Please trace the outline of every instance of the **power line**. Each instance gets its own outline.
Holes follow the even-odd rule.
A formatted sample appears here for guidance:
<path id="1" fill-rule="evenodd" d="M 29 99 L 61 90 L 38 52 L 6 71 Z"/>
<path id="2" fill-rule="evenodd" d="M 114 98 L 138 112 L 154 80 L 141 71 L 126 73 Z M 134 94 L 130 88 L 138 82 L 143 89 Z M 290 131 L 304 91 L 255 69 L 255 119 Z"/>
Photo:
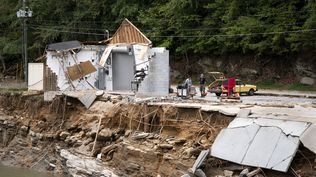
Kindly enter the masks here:
<path id="1" fill-rule="evenodd" d="M 91 35 L 100 36 L 104 36 L 107 34 L 95 33 L 80 32 L 74 31 L 69 31 L 59 30 L 47 28 L 41 28 L 35 27 L 31 27 L 32 29 L 39 30 L 56 31 L 54 32 L 67 33 L 78 34 Z"/>
<path id="2" fill-rule="evenodd" d="M 237 27 L 242 27 L 244 26 L 231 26 L 229 27 L 218 27 L 202 28 L 194 28 L 190 29 L 190 28 L 181 29 L 179 30 L 186 31 L 200 31 L 217 30 L 222 30 L 231 29 Z M 295 23 L 283 24 L 279 24 L 277 25 L 284 26 L 293 26 L 302 25 L 306 22 L 293 22 Z M 244 27 L 245 29 L 255 28 L 260 27 L 272 27 L 268 25 L 250 25 L 252 26 L 247 26 L 246 28 Z M 310 21 L 312 22 L 316 22 L 316 21 Z M 273 25 L 275 24 L 270 24 Z"/>
<path id="3" fill-rule="evenodd" d="M 32 22 L 29 26 L 35 27 L 46 28 L 47 28 L 64 29 L 62 28 L 67 29 L 73 29 L 84 30 L 88 30 L 101 31 L 110 30 L 114 30 L 112 29 L 106 29 L 94 28 L 90 28 L 74 27 L 63 26 L 49 25 L 40 25 L 32 24 Z"/>
<path id="4" fill-rule="evenodd" d="M 74 20 L 72 19 L 68 21 L 66 21 L 55 19 L 57 20 L 34 20 L 32 21 L 39 22 L 58 22 L 58 24 L 83 24 L 81 23 L 86 24 L 91 24 L 89 25 L 94 24 L 92 25 L 101 24 L 112 24 L 119 23 L 121 22 L 105 21 L 97 21 L 93 20 L 93 19 L 89 21 L 85 20 Z M 71 21 L 72 20 L 74 21 Z"/>
<path id="5" fill-rule="evenodd" d="M 301 33 L 316 32 L 316 29 L 308 29 L 304 30 L 298 30 L 288 31 L 270 32 L 256 33 L 238 34 L 224 34 L 206 35 L 201 35 L 183 36 L 178 35 L 164 36 L 150 36 L 148 37 L 155 38 L 193 38 L 210 37 L 239 37 L 246 36 L 261 35 L 265 35 L 282 34 L 297 33 Z"/>
<path id="6" fill-rule="evenodd" d="M 254 33 L 236 34 L 223 34 L 205 35 L 201 35 L 183 36 L 179 35 L 161 36 L 151 36 L 149 37 L 156 38 L 192 38 L 211 37 L 240 37 L 245 36 L 262 35 L 266 35 L 281 34 L 298 33 L 302 33 L 315 32 L 316 30 L 316 29 L 307 29 L 305 30 L 296 30 L 288 31 L 270 32 Z M 54 29 L 46 28 L 39 28 L 31 27 L 31 28 L 39 30 L 46 30 L 64 33 L 83 34 L 88 35 L 92 35 L 103 36 L 106 34 L 96 33 L 79 32 L 75 31 L 67 31 Z"/>
<path id="7" fill-rule="evenodd" d="M 32 24 L 29 26 L 36 27 L 52 28 L 59 29 L 63 28 L 67 29 L 71 29 L 86 30 L 103 31 L 107 29 L 90 28 L 72 27 L 63 26 L 47 25 L 38 25 Z M 190 28 L 178 29 L 176 30 L 183 31 L 202 31 L 221 30 L 225 30 L 234 28 L 239 26 L 232 26 L 228 27 L 222 27 L 198 28 Z M 304 24 L 306 22 L 293 22 L 295 23 L 283 24 L 278 24 L 281 26 L 295 26 Z M 272 27 L 268 25 L 254 25 L 252 26 L 248 26 L 244 29 L 246 29 L 261 27 Z M 147 32 L 158 32 L 162 30 L 145 29 L 140 31 Z M 111 31 L 115 31 L 115 29 L 108 29 Z M 174 31 L 172 30 L 166 30 L 169 31 Z M 316 22 L 316 21 L 310 21 L 312 22 Z"/>

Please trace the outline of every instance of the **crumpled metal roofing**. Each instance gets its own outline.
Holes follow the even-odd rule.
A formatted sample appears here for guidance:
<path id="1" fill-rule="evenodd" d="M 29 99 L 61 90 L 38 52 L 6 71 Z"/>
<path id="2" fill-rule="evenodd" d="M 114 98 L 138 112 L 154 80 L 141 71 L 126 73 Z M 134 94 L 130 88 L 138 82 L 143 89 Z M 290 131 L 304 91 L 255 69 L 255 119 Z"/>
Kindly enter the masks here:
<path id="1" fill-rule="evenodd" d="M 69 41 L 57 43 L 49 44 L 47 48 L 48 51 L 67 51 L 73 49 L 79 49 L 81 48 L 81 44 L 80 42 L 75 40 L 76 41 Z"/>

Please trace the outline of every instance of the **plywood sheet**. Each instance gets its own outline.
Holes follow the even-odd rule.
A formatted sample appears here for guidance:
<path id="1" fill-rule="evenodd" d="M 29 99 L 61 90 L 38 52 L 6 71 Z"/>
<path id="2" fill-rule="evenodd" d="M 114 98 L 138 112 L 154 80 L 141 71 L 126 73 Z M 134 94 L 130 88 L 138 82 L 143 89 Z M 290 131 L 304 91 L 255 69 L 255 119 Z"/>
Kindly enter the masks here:
<path id="1" fill-rule="evenodd" d="M 90 61 L 86 61 L 81 63 L 80 64 L 69 67 L 67 67 L 67 69 L 70 79 L 73 81 L 81 78 L 98 70 L 94 67 Z"/>

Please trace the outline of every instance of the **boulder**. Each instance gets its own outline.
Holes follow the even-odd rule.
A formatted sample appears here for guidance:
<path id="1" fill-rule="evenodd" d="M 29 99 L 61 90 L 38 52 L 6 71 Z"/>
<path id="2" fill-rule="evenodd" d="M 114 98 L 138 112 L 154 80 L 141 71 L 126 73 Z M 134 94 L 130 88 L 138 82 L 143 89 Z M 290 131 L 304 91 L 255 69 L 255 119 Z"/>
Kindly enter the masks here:
<path id="1" fill-rule="evenodd" d="M 246 177 L 249 172 L 249 169 L 247 168 L 243 170 L 242 170 L 240 174 L 239 173 L 239 177 Z"/>
<path id="2" fill-rule="evenodd" d="M 26 126 L 21 126 L 21 127 L 20 131 L 22 136 L 27 136 L 28 132 L 28 127 Z"/>
<path id="3" fill-rule="evenodd" d="M 111 140 L 113 133 L 110 129 L 106 128 L 103 129 L 99 132 L 97 140 L 102 141 L 106 141 Z"/>
<path id="4" fill-rule="evenodd" d="M 94 158 L 90 158 L 83 156 L 75 155 L 64 149 L 60 149 L 60 155 L 62 158 L 68 169 L 69 175 L 78 177 L 79 176 L 104 176 L 119 177 L 111 171 L 111 169 L 108 169 L 101 164 L 97 162 Z"/>
<path id="5" fill-rule="evenodd" d="M 98 123 L 94 123 L 91 128 L 90 132 L 87 133 L 87 137 L 88 136 L 94 139 L 96 134 L 98 130 Z"/>
<path id="6" fill-rule="evenodd" d="M 173 70 L 172 74 L 172 78 L 177 78 L 178 79 L 182 77 L 181 73 L 177 70 Z"/>
<path id="7" fill-rule="evenodd" d="M 177 138 L 174 142 L 174 144 L 179 145 L 184 144 L 186 141 L 186 139 L 182 138 L 178 139 Z"/>
<path id="8" fill-rule="evenodd" d="M 216 67 L 219 68 L 222 66 L 222 61 L 216 61 Z"/>
<path id="9" fill-rule="evenodd" d="M 59 136 L 61 140 L 65 140 L 70 134 L 71 133 L 67 132 L 64 131 L 60 133 Z"/>
<path id="10" fill-rule="evenodd" d="M 110 151 L 118 148 L 118 145 L 114 144 L 107 146 L 102 148 L 101 153 L 105 155 L 106 154 Z"/>
<path id="11" fill-rule="evenodd" d="M 23 131 L 27 132 L 28 131 L 28 127 L 23 125 L 22 127 L 21 125 L 21 131 Z"/>
<path id="12" fill-rule="evenodd" d="M 241 71 L 241 74 L 244 75 L 257 75 L 258 73 L 258 71 L 254 69 L 247 68 L 243 68 Z"/>
<path id="13" fill-rule="evenodd" d="M 200 177 L 207 177 L 205 173 L 200 169 L 197 169 L 194 174 L 195 176 Z"/>
<path id="14" fill-rule="evenodd" d="M 139 132 L 141 133 L 136 133 L 131 137 L 135 140 L 137 140 L 144 139 L 149 136 L 149 133 L 143 132 Z"/>
<path id="15" fill-rule="evenodd" d="M 126 130 L 124 136 L 127 137 L 133 132 L 130 130 Z"/>
<path id="16" fill-rule="evenodd" d="M 173 145 L 169 144 L 161 144 L 160 143 L 159 148 L 164 149 L 172 149 L 173 147 Z"/>
<path id="17" fill-rule="evenodd" d="M 312 85 L 316 84 L 315 83 L 315 79 L 314 79 L 310 77 L 302 77 L 300 81 L 301 84 Z"/>
<path id="18" fill-rule="evenodd" d="M 125 165 L 127 166 L 125 168 L 130 171 L 139 171 L 141 166 L 135 163 L 131 163 L 131 162 Z"/>
<path id="19" fill-rule="evenodd" d="M 233 171 L 225 170 L 224 171 L 224 176 L 227 177 L 232 177 L 233 173 Z"/>
<path id="20" fill-rule="evenodd" d="M 39 133 L 37 133 L 35 134 L 36 138 L 40 139 L 38 140 L 43 140 L 43 136 L 44 138 L 43 134 Z"/>

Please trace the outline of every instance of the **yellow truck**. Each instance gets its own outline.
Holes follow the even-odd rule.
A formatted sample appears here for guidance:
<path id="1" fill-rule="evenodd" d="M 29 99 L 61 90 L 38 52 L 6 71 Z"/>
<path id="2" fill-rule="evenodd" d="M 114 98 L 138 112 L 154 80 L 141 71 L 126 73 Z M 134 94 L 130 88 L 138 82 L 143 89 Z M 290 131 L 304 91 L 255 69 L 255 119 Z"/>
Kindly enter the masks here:
<path id="1" fill-rule="evenodd" d="M 214 79 L 214 81 L 208 85 L 208 92 L 213 93 L 214 93 L 218 96 L 221 96 L 221 94 L 227 94 L 227 90 L 225 89 L 223 89 L 222 85 L 227 85 L 228 81 L 227 79 L 222 72 L 209 72 L 209 73 Z M 244 93 L 251 96 L 254 95 L 255 92 L 259 90 L 258 89 L 256 85 L 252 85 L 243 83 L 240 79 L 236 79 L 236 84 L 234 88 L 234 92 L 236 92 L 240 94 L 242 94 Z"/>

